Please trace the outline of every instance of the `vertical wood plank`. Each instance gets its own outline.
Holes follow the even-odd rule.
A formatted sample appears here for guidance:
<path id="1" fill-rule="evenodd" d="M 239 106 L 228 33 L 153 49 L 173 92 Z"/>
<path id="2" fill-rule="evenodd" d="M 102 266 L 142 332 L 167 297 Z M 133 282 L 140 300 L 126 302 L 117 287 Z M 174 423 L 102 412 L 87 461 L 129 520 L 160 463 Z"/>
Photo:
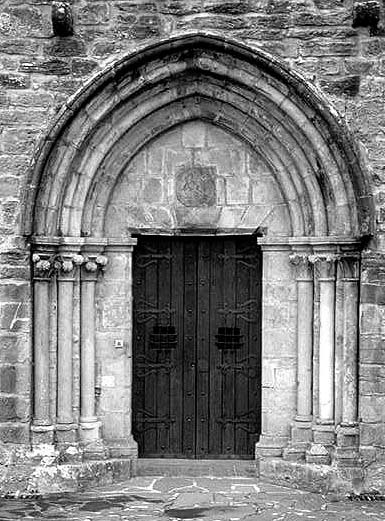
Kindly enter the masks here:
<path id="1" fill-rule="evenodd" d="M 184 350 L 184 290 L 183 286 L 184 280 L 184 265 L 183 244 L 180 238 L 171 240 L 172 263 L 171 282 L 171 293 L 172 305 L 175 310 L 175 325 L 177 337 L 177 345 L 173 353 L 172 360 L 174 367 L 171 373 L 170 392 L 170 412 L 172 419 L 175 419 L 170 428 L 170 455 L 177 457 L 183 456 L 183 437 L 184 413 L 183 409 L 184 393 L 183 368 Z"/>
<path id="2" fill-rule="evenodd" d="M 197 284 L 197 345 L 197 378 L 196 399 L 197 403 L 196 424 L 196 458 L 202 458 L 207 457 L 209 450 L 209 383 L 210 351 L 210 262 L 210 249 L 212 239 L 206 238 L 197 242 L 198 273 Z"/>
<path id="3" fill-rule="evenodd" d="M 196 273 L 197 269 L 196 262 L 197 253 L 194 241 L 187 237 L 184 241 L 184 335 L 183 370 L 184 383 L 183 390 L 184 401 L 183 436 L 183 453 L 188 458 L 195 458 L 195 450 L 196 438 L 195 433 L 196 411 L 196 296 L 197 280 Z"/>

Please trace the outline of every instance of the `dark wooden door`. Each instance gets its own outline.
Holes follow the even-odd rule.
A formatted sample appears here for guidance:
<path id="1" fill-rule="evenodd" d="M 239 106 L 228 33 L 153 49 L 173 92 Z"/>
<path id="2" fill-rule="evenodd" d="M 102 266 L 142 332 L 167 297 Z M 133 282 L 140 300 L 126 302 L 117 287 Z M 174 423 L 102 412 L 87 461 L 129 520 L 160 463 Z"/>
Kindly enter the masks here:
<path id="1" fill-rule="evenodd" d="M 145 457 L 230 458 L 252 458 L 260 430 L 261 363 L 261 256 L 255 238 L 249 237 L 152 237 L 141 236 L 135 249 L 133 277 L 134 287 L 133 366 L 133 421 L 134 435 L 139 445 L 139 455 Z"/>

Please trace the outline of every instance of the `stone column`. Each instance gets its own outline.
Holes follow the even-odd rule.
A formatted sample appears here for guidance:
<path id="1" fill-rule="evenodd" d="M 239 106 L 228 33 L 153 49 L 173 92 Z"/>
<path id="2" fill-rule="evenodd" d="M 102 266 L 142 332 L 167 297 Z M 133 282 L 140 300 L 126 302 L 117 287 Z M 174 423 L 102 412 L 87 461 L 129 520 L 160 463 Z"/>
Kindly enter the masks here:
<path id="1" fill-rule="evenodd" d="M 123 392 L 124 398 L 121 404 L 121 411 L 116 414 L 114 425 L 105 429 L 109 438 L 104 440 L 112 457 L 137 457 L 138 449 L 132 433 L 132 349 L 132 303 L 133 299 L 132 284 L 132 255 L 137 239 L 129 238 L 123 241 L 110 239 L 105 251 L 108 258 L 108 268 L 104 280 L 106 292 L 109 284 L 120 287 L 119 295 L 109 298 L 108 305 L 101 313 L 104 331 L 111 330 L 111 339 L 118 337 L 123 341 L 122 347 L 115 350 L 115 357 L 121 362 L 115 366 L 120 372 L 112 376 L 118 387 L 116 387 L 117 392 Z"/>
<path id="2" fill-rule="evenodd" d="M 58 269 L 58 342 L 57 367 L 57 438 L 59 444 L 72 444 L 76 442 L 77 436 L 77 423 L 74 419 L 73 414 L 73 316 L 73 293 L 77 264 L 79 245 L 67 243 L 60 246 L 58 259 L 56 261 Z"/>
<path id="3" fill-rule="evenodd" d="M 343 362 L 342 381 L 342 418 L 340 423 L 337 428 L 337 448 L 335 454 L 336 459 L 339 463 L 351 465 L 358 460 L 358 389 L 358 314 L 359 286 L 359 255 L 349 254 L 341 256 L 340 265 L 341 282 L 344 288 L 343 338 L 342 351 Z"/>
<path id="4" fill-rule="evenodd" d="M 33 299 L 34 305 L 33 309 L 34 337 L 34 385 L 32 435 L 32 440 L 34 444 L 53 444 L 53 421 L 50 408 L 50 326 L 49 322 L 50 310 L 50 287 L 54 269 L 53 260 L 56 246 L 55 244 L 37 245 L 32 257 L 33 267 Z"/>
<path id="5" fill-rule="evenodd" d="M 95 372 L 96 368 L 95 345 L 95 331 L 96 327 L 95 314 L 95 288 L 99 272 L 107 265 L 107 258 L 101 254 L 103 248 L 99 241 L 94 244 L 87 244 L 82 251 L 84 261 L 82 266 L 81 275 L 81 349 L 80 358 L 81 364 L 80 413 L 80 437 L 84 450 L 85 455 L 89 457 L 97 457 L 105 454 L 105 449 L 100 437 L 100 423 L 96 415 L 95 404 Z"/>
<path id="6" fill-rule="evenodd" d="M 313 273 L 312 266 L 309 262 L 309 254 L 299 251 L 290 255 L 290 262 L 296 267 L 297 291 L 297 409 L 295 418 L 291 428 L 291 437 L 288 448 L 284 452 L 284 458 L 291 460 L 301 460 L 305 458 L 305 453 L 312 438 L 312 368 L 313 346 Z"/>
<path id="7" fill-rule="evenodd" d="M 307 454 L 307 461 L 317 463 L 330 463 L 329 449 L 333 445 L 335 438 L 334 415 L 334 358 L 335 336 L 335 297 L 336 275 L 336 264 L 337 256 L 332 253 L 319 253 L 309 258 L 314 263 L 320 286 L 320 318 L 319 341 L 319 385 L 318 416 L 313 434 L 314 445 Z"/>

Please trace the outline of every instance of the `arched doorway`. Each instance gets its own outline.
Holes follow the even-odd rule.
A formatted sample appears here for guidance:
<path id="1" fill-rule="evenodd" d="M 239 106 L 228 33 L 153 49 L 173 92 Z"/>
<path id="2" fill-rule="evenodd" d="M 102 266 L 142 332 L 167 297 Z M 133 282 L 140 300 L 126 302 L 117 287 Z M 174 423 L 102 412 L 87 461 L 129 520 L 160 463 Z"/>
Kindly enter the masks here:
<path id="1" fill-rule="evenodd" d="M 138 447 L 132 433 L 132 253 L 140 234 L 182 235 L 186 233 L 252 237 L 262 250 L 262 433 L 256 449 L 261 458 L 282 457 L 311 463 L 356 462 L 358 441 L 357 420 L 357 303 L 361 241 L 371 230 L 371 202 L 368 186 L 348 131 L 319 93 L 279 61 L 262 52 L 214 36 L 195 34 L 174 38 L 146 48 L 107 68 L 67 104 L 41 149 L 27 193 L 25 234 L 31 235 L 34 251 L 35 378 L 34 439 L 62 443 L 80 443 L 85 455 L 105 454 L 134 457 Z M 51 313 L 49 326 L 45 323 L 52 303 L 58 313 Z M 57 365 L 57 379 L 47 368 Z"/>

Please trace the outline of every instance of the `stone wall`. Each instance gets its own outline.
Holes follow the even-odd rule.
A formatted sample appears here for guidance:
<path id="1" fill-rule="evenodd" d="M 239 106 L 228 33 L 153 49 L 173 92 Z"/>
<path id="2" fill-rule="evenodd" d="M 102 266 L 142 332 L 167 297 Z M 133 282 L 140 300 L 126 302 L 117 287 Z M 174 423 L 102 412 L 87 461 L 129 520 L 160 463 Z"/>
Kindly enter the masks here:
<path id="1" fill-rule="evenodd" d="M 383 454 L 385 449 L 384 377 L 385 365 L 384 275 L 385 229 L 385 109 L 385 8 L 383 2 L 354 2 L 350 0 L 202 0 L 118 1 L 72 0 L 74 35 L 64 37 L 54 36 L 51 17 L 51 0 L 3 0 L 0 9 L 0 329 L 0 439 L 4 442 L 27 442 L 31 386 L 31 303 L 28 247 L 19 230 L 25 180 L 40 137 L 46 133 L 53 118 L 63 103 L 95 73 L 117 58 L 142 46 L 179 32 L 199 30 L 214 32 L 236 38 L 253 47 L 260 47 L 280 57 L 320 88 L 346 119 L 361 146 L 363 157 L 371 176 L 376 212 L 375 218 L 376 236 L 362 262 L 361 321 L 361 397 L 362 439 L 368 464 Z"/>

